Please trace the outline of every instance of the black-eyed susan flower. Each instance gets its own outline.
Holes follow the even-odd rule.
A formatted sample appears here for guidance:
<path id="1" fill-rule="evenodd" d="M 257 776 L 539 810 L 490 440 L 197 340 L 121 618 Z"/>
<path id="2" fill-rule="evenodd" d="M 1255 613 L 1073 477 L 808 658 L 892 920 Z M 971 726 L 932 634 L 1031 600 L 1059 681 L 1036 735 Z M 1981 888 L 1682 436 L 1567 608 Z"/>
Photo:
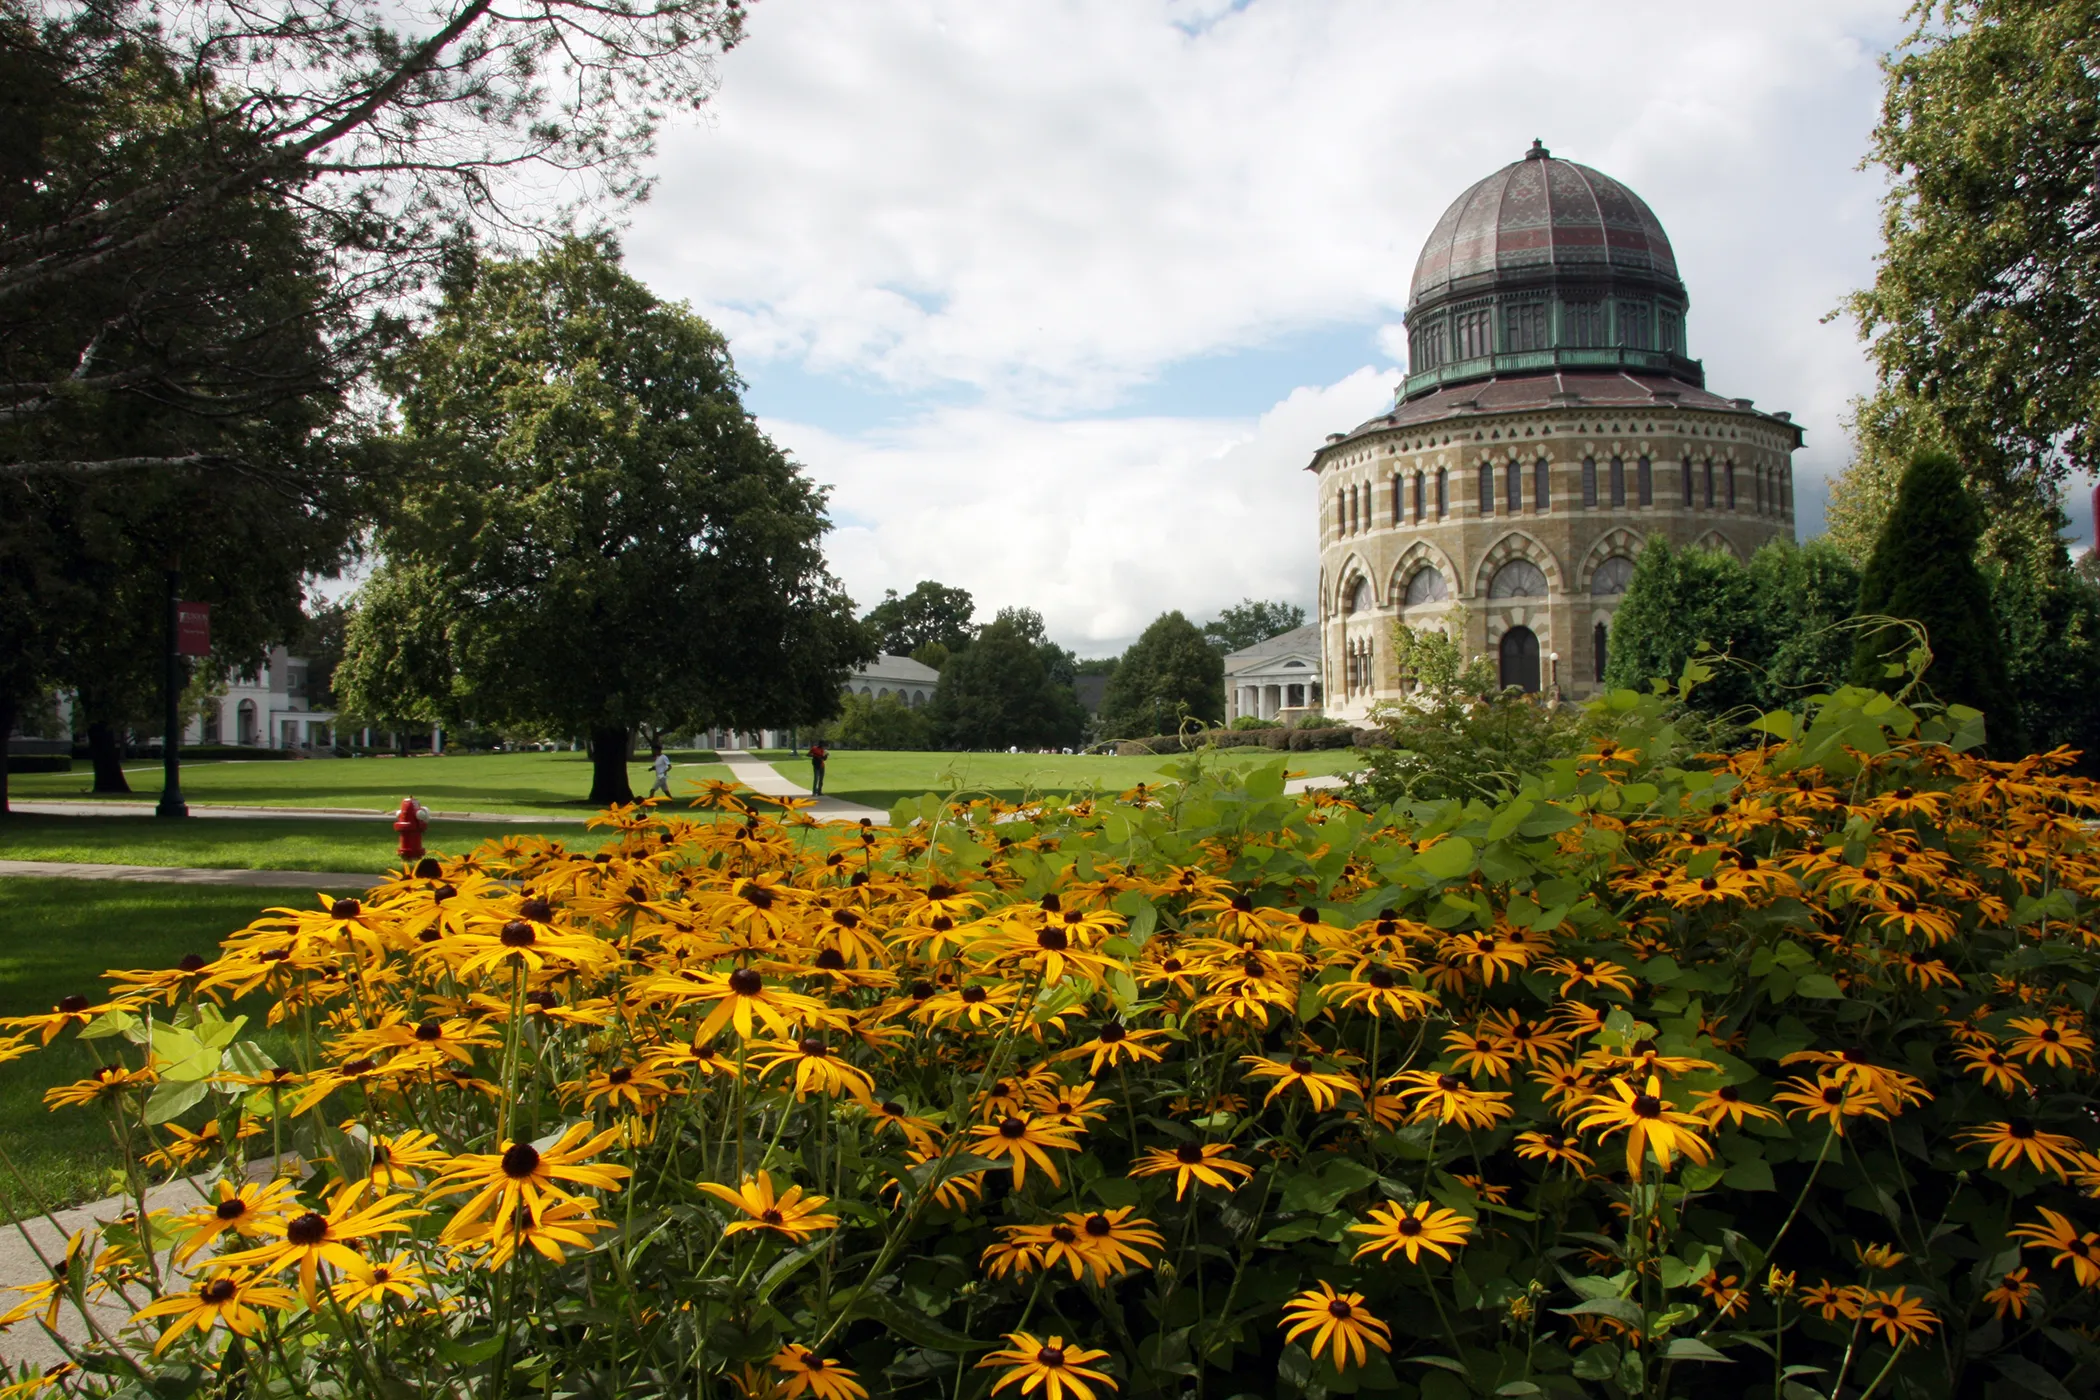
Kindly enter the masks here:
<path id="1" fill-rule="evenodd" d="M 332 1291 L 337 1302 L 346 1309 L 355 1310 L 371 1304 L 395 1301 L 406 1305 L 414 1303 L 429 1286 L 426 1272 L 410 1255 L 398 1253 L 385 1260 L 361 1260 L 345 1265 Z"/>
<path id="2" fill-rule="evenodd" d="M 134 1322 L 165 1317 L 176 1319 L 165 1328 L 154 1348 L 159 1355 L 189 1330 L 204 1334 L 219 1326 L 240 1337 L 253 1336 L 264 1324 L 262 1309 L 285 1310 L 297 1302 L 290 1292 L 258 1275 L 243 1273 L 218 1273 L 195 1283 L 188 1291 L 159 1299 L 137 1311 Z"/>
<path id="3" fill-rule="evenodd" d="M 2082 1233 L 2068 1218 L 2050 1208 L 2040 1208 L 2042 1222 L 2023 1224 L 2008 1231 L 2009 1236 L 2026 1241 L 2031 1245 L 2055 1251 L 2051 1267 L 2070 1267 L 2079 1287 L 2092 1287 L 2100 1283 L 2100 1233 L 2088 1231 Z"/>
<path id="4" fill-rule="evenodd" d="M 2029 1278 L 2030 1270 L 2023 1266 L 2003 1275 L 1998 1283 L 1983 1295 L 1983 1301 L 1993 1307 L 1995 1316 L 2002 1320 L 2009 1314 L 2015 1318 L 2023 1318 L 2027 1309 L 2040 1294 L 2039 1285 Z"/>
<path id="5" fill-rule="evenodd" d="M 1494 1124 L 1513 1115 L 1509 1092 L 1477 1090 L 1455 1075 L 1426 1070 L 1401 1072 L 1387 1080 L 1388 1085 L 1400 1085 L 1400 1096 L 1408 1104 L 1414 1122 L 1434 1121 L 1468 1130 L 1492 1128 Z"/>
<path id="6" fill-rule="evenodd" d="M 1079 1233 L 1079 1250 L 1093 1271 L 1097 1282 L 1120 1276 L 1134 1268 L 1150 1268 L 1152 1263 L 1144 1251 L 1163 1248 L 1163 1239 L 1153 1221 L 1134 1215 L 1135 1207 L 1126 1206 L 1091 1212 L 1071 1212 L 1064 1216 L 1065 1222 L 1076 1227 Z"/>
<path id="7" fill-rule="evenodd" d="M 738 968 L 724 975 L 698 974 L 678 989 L 687 1000 L 711 1005 L 711 1010 L 688 1039 L 697 1046 L 725 1029 L 733 1029 L 740 1039 L 751 1040 L 761 1024 L 774 1036 L 786 1036 L 796 1023 L 827 1024 L 829 1020 L 824 1004 L 816 999 L 769 985 L 761 973 L 749 968 Z"/>
<path id="8" fill-rule="evenodd" d="M 1718 1128 L 1724 1121 L 1737 1127 L 1751 1119 L 1778 1121 L 1779 1114 L 1746 1098 L 1736 1085 L 1723 1085 L 1699 1094 L 1689 1110 L 1712 1128 Z"/>
<path id="9" fill-rule="evenodd" d="M 1097 1077 L 1104 1067 L 1162 1061 L 1162 1052 L 1151 1042 L 1167 1039 L 1166 1031 L 1147 1029 L 1132 1030 L 1119 1020 L 1111 1020 L 1102 1025 L 1093 1038 L 1059 1053 L 1058 1059 L 1089 1058 L 1088 1075 Z"/>
<path id="10" fill-rule="evenodd" d="M 1989 1088 L 2008 1095 L 2024 1095 L 2033 1092 L 2033 1085 L 2021 1068 L 1994 1044 L 1987 1042 L 1957 1045 L 1954 1052 L 1966 1072 L 1977 1074 Z"/>
<path id="11" fill-rule="evenodd" d="M 1340 1293 L 1323 1281 L 1285 1303 L 1283 1326 L 1287 1343 L 1309 1335 L 1307 1349 L 1316 1360 L 1325 1349 L 1337 1371 L 1366 1363 L 1370 1346 L 1390 1353 L 1391 1328 L 1369 1311 L 1360 1292 Z"/>
<path id="12" fill-rule="evenodd" d="M 902 1135 L 911 1148 L 929 1156 L 938 1150 L 940 1130 L 931 1118 L 913 1115 L 905 1105 L 894 1100 L 874 1101 L 870 1097 L 861 1104 L 875 1124 L 875 1134 L 878 1138 L 889 1132 Z"/>
<path id="13" fill-rule="evenodd" d="M 1522 1159 L 1541 1161 L 1554 1165 L 1563 1165 L 1579 1171 L 1588 1169 L 1594 1165 L 1592 1158 L 1581 1150 L 1580 1141 L 1559 1132 L 1547 1130 L 1530 1130 L 1517 1134 L 1513 1140 L 1515 1153 Z"/>
<path id="14" fill-rule="evenodd" d="M 991 1351 L 975 1364 L 978 1369 L 1005 1368 L 992 1388 L 993 1395 L 1018 1384 L 1025 1396 L 1040 1392 L 1043 1400 L 1094 1400 L 1093 1386 L 1099 1385 L 1112 1392 L 1119 1388 L 1113 1378 L 1092 1364 L 1107 1358 L 1107 1351 L 1066 1344 L 1059 1334 L 1043 1339 L 1027 1332 L 1005 1333 L 1006 1347 Z"/>
<path id="15" fill-rule="evenodd" d="M 1916 1341 L 1929 1334 L 1939 1326 L 1938 1316 L 1919 1299 L 1908 1295 L 1904 1286 L 1890 1290 L 1866 1291 L 1857 1302 L 1857 1315 L 1872 1331 L 1881 1333 L 1892 1346 Z"/>
<path id="16" fill-rule="evenodd" d="M 1055 1186 L 1063 1182 L 1051 1152 L 1076 1152 L 1079 1146 L 1069 1130 L 1035 1114 L 1008 1113 L 989 1123 L 971 1127 L 971 1149 L 979 1155 L 996 1160 L 1004 1159 L 1011 1168 L 1014 1188 L 1018 1191 L 1024 1186 L 1029 1162 L 1035 1163 Z"/>
<path id="17" fill-rule="evenodd" d="M 754 1177 L 746 1177 L 737 1190 L 714 1182 L 699 1182 L 700 1189 L 742 1213 L 744 1218 L 731 1221 L 725 1228 L 724 1234 L 763 1230 L 781 1234 L 798 1243 L 821 1231 L 838 1227 L 839 1217 L 821 1212 L 829 1197 L 805 1194 L 801 1185 L 790 1186 L 786 1192 L 777 1194 L 769 1172 L 761 1169 Z"/>
<path id="18" fill-rule="evenodd" d="M 852 1369 L 840 1363 L 827 1360 L 805 1346 L 790 1342 L 769 1360 L 768 1365 L 782 1375 L 778 1385 L 779 1400 L 797 1400 L 806 1393 L 818 1400 L 866 1400 L 867 1392 Z"/>
<path id="19" fill-rule="evenodd" d="M 2060 1016 L 2045 1019 L 2040 1017 L 2012 1018 L 2007 1025 L 2015 1034 L 2006 1047 L 2010 1053 L 2018 1055 L 2030 1064 L 2041 1062 L 2057 1068 L 2070 1069 L 2093 1049 L 2094 1041 L 2083 1029 Z"/>
<path id="20" fill-rule="evenodd" d="M 537 1210 L 521 1203 L 509 1216 L 492 1217 L 482 1233 L 468 1243 L 488 1248 L 481 1264 L 491 1271 L 502 1269 L 515 1255 L 528 1247 L 554 1264 L 564 1262 L 568 1248 L 587 1250 L 593 1247 L 592 1235 L 615 1228 L 613 1222 L 595 1217 L 595 1207 L 591 1201 L 570 1198 L 550 1201 Z"/>
<path id="21" fill-rule="evenodd" d="M 1410 1263 L 1419 1263 L 1423 1251 L 1451 1260 L 1451 1247 L 1462 1246 L 1471 1235 L 1473 1222 L 1457 1211 L 1419 1201 L 1414 1206 L 1380 1205 L 1372 1207 L 1368 1220 L 1348 1226 L 1350 1233 L 1368 1237 L 1352 1257 L 1358 1259 L 1374 1254 L 1389 1262 L 1396 1253 L 1404 1253 Z"/>
<path id="22" fill-rule="evenodd" d="M 148 1069 L 130 1069 L 120 1064 L 103 1065 L 87 1078 L 47 1090 L 42 1097 L 47 1107 L 77 1106 L 82 1107 L 103 1103 L 109 1103 L 151 1087 L 157 1077 Z"/>
<path id="23" fill-rule="evenodd" d="M 1151 1148 L 1141 1153 L 1128 1172 L 1134 1179 L 1174 1173 L 1177 1200 L 1182 1199 L 1192 1183 L 1211 1186 L 1230 1192 L 1254 1175 L 1254 1169 L 1232 1159 L 1225 1144 L 1199 1144 L 1191 1142 L 1169 1149 Z"/>
<path id="24" fill-rule="evenodd" d="M 301 1297 L 312 1307 L 317 1295 L 317 1277 L 321 1265 L 341 1270 L 362 1261 L 364 1242 L 382 1234 L 406 1232 L 424 1212 L 405 1206 L 407 1194 L 382 1194 L 365 1204 L 369 1189 L 363 1182 L 339 1188 L 325 1211 L 310 1211 L 263 1221 L 260 1231 L 269 1241 L 253 1248 L 220 1256 L 213 1264 L 218 1268 L 253 1266 L 264 1275 L 297 1266 Z"/>
<path id="25" fill-rule="evenodd" d="M 2071 1170 L 2079 1166 L 2078 1155 L 2084 1147 L 2077 1139 L 2068 1135 L 2043 1131 L 2023 1115 L 1965 1130 L 1960 1136 L 1972 1145 L 1989 1148 L 1987 1162 L 1992 1168 L 2005 1169 L 2023 1163 L 2042 1173 L 2053 1173 L 2061 1180 L 2067 1180 Z"/>
<path id="26" fill-rule="evenodd" d="M 515 1142 L 501 1152 L 464 1154 L 451 1160 L 431 1185 L 433 1195 L 473 1190 L 474 1194 L 446 1226 L 440 1238 L 450 1245 L 478 1236 L 488 1218 L 508 1218 L 520 1205 L 539 1211 L 548 1200 L 570 1197 L 570 1186 L 616 1191 L 632 1173 L 626 1166 L 588 1161 L 622 1140 L 622 1129 L 611 1128 L 592 1136 L 588 1122 L 570 1125 L 544 1149 L 527 1142 Z"/>
<path id="27" fill-rule="evenodd" d="M 1583 1106 L 1576 1124 L 1581 1131 L 1597 1131 L 1603 1140 L 1621 1131 L 1626 1131 L 1626 1164 L 1629 1175 L 1640 1180 L 1646 1156 L 1652 1152 L 1661 1171 L 1668 1173 L 1676 1156 L 1681 1154 L 1694 1163 L 1703 1164 L 1711 1159 L 1712 1149 L 1696 1130 L 1706 1125 L 1693 1114 L 1676 1111 L 1671 1101 L 1662 1097 L 1660 1078 L 1649 1076 L 1644 1091 L 1637 1092 L 1625 1081 L 1614 1081 L 1609 1094 L 1596 1097 Z"/>
<path id="28" fill-rule="evenodd" d="M 1869 1092 L 1859 1085 L 1825 1075 L 1812 1082 L 1798 1077 L 1783 1082 L 1773 1096 L 1773 1102 L 1788 1105 L 1787 1115 L 1825 1123 L 1832 1132 L 1843 1137 L 1848 1120 L 1863 1115 L 1885 1119 L 1886 1115 Z"/>
<path id="29" fill-rule="evenodd" d="M 270 1223 L 279 1222 L 288 1214 L 303 1212 L 290 1182 L 280 1179 L 264 1181 L 217 1182 L 212 1190 L 216 1200 L 208 1199 L 201 1207 L 175 1217 L 172 1223 L 182 1233 L 172 1255 L 176 1263 L 185 1264 L 229 1231 L 244 1239 L 261 1239 Z"/>
<path id="30" fill-rule="evenodd" d="M 1710 1270 L 1699 1282 L 1700 1291 L 1717 1309 L 1721 1317 L 1725 1318 L 1735 1313 L 1747 1310 L 1750 1300 L 1749 1291 L 1739 1286 L 1739 1275 L 1721 1276 L 1717 1270 Z"/>
<path id="31" fill-rule="evenodd" d="M 1263 1100 L 1265 1106 L 1290 1089 L 1298 1089 L 1307 1096 L 1316 1110 L 1325 1111 L 1336 1106 L 1343 1095 L 1356 1096 L 1360 1093 L 1358 1084 L 1347 1075 L 1320 1069 L 1315 1062 L 1302 1056 L 1280 1061 L 1262 1056 L 1246 1055 L 1240 1057 L 1240 1063 L 1247 1066 L 1246 1078 L 1275 1080 Z"/>
<path id="32" fill-rule="evenodd" d="M 796 1098 L 800 1102 L 814 1093 L 833 1098 L 846 1095 L 866 1103 L 873 1098 L 873 1080 L 870 1075 L 837 1055 L 830 1044 L 820 1036 L 805 1036 L 796 1040 L 761 1042 L 761 1049 L 751 1059 L 764 1079 L 783 1069 L 790 1071 Z"/>

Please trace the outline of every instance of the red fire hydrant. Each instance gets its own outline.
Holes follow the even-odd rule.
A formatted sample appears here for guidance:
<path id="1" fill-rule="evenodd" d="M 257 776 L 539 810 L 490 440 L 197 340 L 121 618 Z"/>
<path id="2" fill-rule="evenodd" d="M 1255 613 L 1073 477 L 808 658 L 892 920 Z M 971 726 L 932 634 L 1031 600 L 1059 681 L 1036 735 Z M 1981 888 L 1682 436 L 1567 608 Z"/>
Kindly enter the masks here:
<path id="1" fill-rule="evenodd" d="M 404 861 L 419 859 L 424 855 L 423 838 L 429 819 L 428 809 L 419 804 L 412 796 L 404 798 L 392 826 L 399 835 L 397 853 Z"/>

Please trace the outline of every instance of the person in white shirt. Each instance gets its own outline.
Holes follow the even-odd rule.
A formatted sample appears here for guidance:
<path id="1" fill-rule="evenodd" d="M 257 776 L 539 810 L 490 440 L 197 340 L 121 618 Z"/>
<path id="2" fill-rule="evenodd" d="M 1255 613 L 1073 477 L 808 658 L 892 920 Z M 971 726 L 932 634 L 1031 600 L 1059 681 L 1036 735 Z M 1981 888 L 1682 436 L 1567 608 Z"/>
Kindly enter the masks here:
<path id="1" fill-rule="evenodd" d="M 652 764 L 655 780 L 649 794 L 653 796 L 660 791 L 667 798 L 671 796 L 668 786 L 668 776 L 672 767 L 672 762 L 659 746 L 652 746 L 653 758 Z"/>

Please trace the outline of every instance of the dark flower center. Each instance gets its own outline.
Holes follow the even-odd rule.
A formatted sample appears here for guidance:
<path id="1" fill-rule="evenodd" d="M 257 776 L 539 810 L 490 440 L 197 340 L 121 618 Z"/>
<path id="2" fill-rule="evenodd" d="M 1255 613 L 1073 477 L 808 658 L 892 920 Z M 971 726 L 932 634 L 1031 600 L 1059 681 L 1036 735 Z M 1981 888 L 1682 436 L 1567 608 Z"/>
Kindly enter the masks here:
<path id="1" fill-rule="evenodd" d="M 1059 912 L 1062 908 L 1060 897 L 1054 893 L 1045 893 L 1039 902 L 1042 909 L 1047 912 Z"/>
<path id="2" fill-rule="evenodd" d="M 435 859 L 427 856 L 419 860 L 412 873 L 416 879 L 436 879 L 442 874 L 441 864 Z"/>
<path id="3" fill-rule="evenodd" d="M 933 983 L 922 979 L 914 982 L 910 989 L 910 996 L 915 1000 L 924 1000 L 934 995 L 936 989 Z"/>
<path id="4" fill-rule="evenodd" d="M 803 1038 L 798 1045 L 799 1052 L 804 1056 L 821 1058 L 828 1055 L 828 1046 L 821 1040 L 814 1038 Z"/>
<path id="5" fill-rule="evenodd" d="M 881 1111 L 885 1116 L 899 1118 L 906 1116 L 907 1111 L 903 1105 L 894 1101 L 885 1101 L 881 1106 Z"/>
<path id="6" fill-rule="evenodd" d="M 1237 912 L 1247 913 L 1252 911 L 1253 905 L 1251 896 L 1244 894 L 1235 894 L 1230 901 L 1230 907 Z"/>
<path id="7" fill-rule="evenodd" d="M 747 883 L 739 892 L 744 901 L 753 907 L 762 910 L 768 909 L 774 904 L 774 897 L 771 891 L 760 885 Z"/>
<path id="8" fill-rule="evenodd" d="M 1111 1022 L 1104 1025 L 1099 1032 L 1098 1039 L 1104 1044 L 1112 1045 L 1123 1041 L 1128 1034 L 1125 1028 L 1120 1022 Z"/>
<path id="9" fill-rule="evenodd" d="M 530 1143 L 518 1142 L 512 1144 L 502 1155 L 500 1167 L 507 1176 L 520 1180 L 531 1177 L 536 1171 L 541 1161 L 541 1155 Z"/>
<path id="10" fill-rule="evenodd" d="M 858 927 L 861 922 L 859 914 L 852 910 L 841 909 L 833 911 L 831 918 L 834 923 L 848 929 Z"/>
<path id="11" fill-rule="evenodd" d="M 829 971 L 843 970 L 847 964 L 843 954 L 836 949 L 827 948 L 819 951 L 812 964 L 818 969 Z"/>
<path id="12" fill-rule="evenodd" d="M 203 970 L 207 965 L 206 960 L 194 952 L 183 956 L 178 965 L 179 970 L 185 973 L 193 973 Z"/>
<path id="13" fill-rule="evenodd" d="M 631 1067 L 622 1066 L 608 1072 L 608 1082 L 614 1085 L 624 1085 L 632 1080 L 634 1072 Z"/>
<path id="14" fill-rule="evenodd" d="M 961 993 L 961 998 L 965 1004 L 975 1005 L 984 1002 L 988 997 L 989 993 L 981 986 L 973 984 L 964 988 Z"/>
<path id="15" fill-rule="evenodd" d="M 319 1244 L 327 1238 L 329 1221 L 316 1212 L 307 1212 L 291 1220 L 286 1227 L 286 1241 L 294 1245 L 304 1247 Z"/>
<path id="16" fill-rule="evenodd" d="M 762 1212 L 759 1218 L 764 1223 L 771 1226 L 781 1226 L 785 1219 L 779 1209 L 769 1208 Z"/>
<path id="17" fill-rule="evenodd" d="M 947 932 L 954 928 L 953 920 L 943 913 L 935 916 L 930 922 L 930 927 L 937 932 Z"/>
<path id="18" fill-rule="evenodd" d="M 1329 1303 L 1327 1309 L 1331 1316 L 1339 1320 L 1349 1319 L 1353 1314 L 1353 1307 L 1344 1299 L 1336 1298 Z"/>
<path id="19" fill-rule="evenodd" d="M 1390 989 L 1396 985 L 1396 979 L 1390 971 L 1382 967 L 1373 967 L 1367 974 L 1366 980 L 1370 986 L 1381 990 Z"/>
<path id="20" fill-rule="evenodd" d="M 735 995 L 749 997 L 758 995 L 763 989 L 763 977 L 756 971 L 749 968 L 738 968 L 729 973 L 727 979 L 728 989 Z"/>
<path id="21" fill-rule="evenodd" d="M 370 1073 L 377 1068 L 376 1061 L 367 1058 L 350 1061 L 342 1066 L 342 1072 L 347 1075 L 358 1076 Z"/>
<path id="22" fill-rule="evenodd" d="M 503 946 L 516 948 L 532 946 L 536 939 L 536 932 L 531 923 L 522 919 L 514 919 L 505 923 L 500 932 L 499 939 Z"/>
<path id="23" fill-rule="evenodd" d="M 215 1216 L 222 1221 L 235 1221 L 247 1214 L 249 1208 L 247 1202 L 236 1197 L 219 1203 L 215 1209 Z"/>
<path id="24" fill-rule="evenodd" d="M 436 1018 L 423 1020 L 415 1029 L 414 1036 L 419 1041 L 427 1042 L 439 1040 L 442 1036 L 443 1031 L 441 1023 Z"/>
<path id="25" fill-rule="evenodd" d="M 1010 1140 L 1018 1140 L 1026 1135 L 1028 1125 L 1024 1119 L 1018 1117 L 1010 1116 L 1002 1120 L 999 1126 L 999 1132 L 1001 1136 Z"/>
<path id="26" fill-rule="evenodd" d="M 231 1278 L 219 1277 L 207 1281 L 199 1286 L 199 1296 L 205 1303 L 217 1305 L 226 1303 L 236 1296 L 239 1287 Z"/>
<path id="27" fill-rule="evenodd" d="M 1198 1144 L 1186 1143 L 1178 1147 L 1175 1152 L 1176 1159 L 1183 1164 L 1195 1165 L 1202 1162 L 1204 1158 L 1203 1150 Z"/>
<path id="28" fill-rule="evenodd" d="M 69 1014 L 77 1014 L 85 1012 L 91 1004 L 86 996 L 75 994 L 64 997 L 58 1004 L 60 1011 Z"/>
<path id="29" fill-rule="evenodd" d="M 1070 946 L 1064 930 L 1053 927 L 1046 927 L 1039 932 L 1037 939 L 1038 946 L 1046 951 L 1064 951 Z"/>
<path id="30" fill-rule="evenodd" d="M 1289 1070 L 1296 1075 L 1303 1076 L 1311 1074 L 1314 1070 L 1314 1064 L 1307 1059 L 1300 1057 L 1291 1060 L 1288 1065 Z"/>
<path id="31" fill-rule="evenodd" d="M 331 906 L 330 913 L 332 917 L 345 920 L 358 918 L 361 913 L 361 906 L 359 900 L 348 898 L 335 901 Z"/>
<path id="32" fill-rule="evenodd" d="M 1084 1225 L 1087 1234 L 1097 1238 L 1108 1236 L 1113 1232 L 1113 1225 L 1105 1214 L 1095 1213 L 1087 1218 Z"/>
<path id="33" fill-rule="evenodd" d="M 955 892 L 953 888 L 943 883 L 936 883 L 928 887 L 927 898 L 931 901 L 941 901 L 951 898 Z"/>
<path id="34" fill-rule="evenodd" d="M 1447 1074 L 1438 1075 L 1437 1083 L 1440 1090 L 1446 1093 L 1454 1093 L 1463 1088 L 1463 1082 L 1455 1076 Z"/>
<path id="35" fill-rule="evenodd" d="M 1644 1118 L 1656 1118 L 1662 1115 L 1662 1103 L 1656 1096 L 1641 1094 L 1634 1097 L 1631 1107 L 1635 1115 Z"/>
<path id="36" fill-rule="evenodd" d="M 2014 1117 L 2006 1125 L 2007 1136 L 2016 1140 L 2032 1140 L 2036 1135 L 2036 1130 L 2031 1121 L 2023 1117 Z"/>
<path id="37" fill-rule="evenodd" d="M 1067 1224 L 1061 1223 L 1052 1227 L 1050 1232 L 1054 1240 L 1062 1244 L 1070 1245 L 1078 1242 L 1078 1233 Z"/>
<path id="38" fill-rule="evenodd" d="M 1397 1233 L 1410 1237 L 1421 1234 L 1423 1228 L 1422 1224 L 1418 1219 L 1411 1217 L 1403 1217 L 1396 1226 Z"/>
<path id="39" fill-rule="evenodd" d="M 1042 1366 L 1054 1368 L 1062 1367 L 1064 1363 L 1064 1352 L 1061 1348 L 1045 1346 L 1038 1351 L 1036 1361 Z"/>

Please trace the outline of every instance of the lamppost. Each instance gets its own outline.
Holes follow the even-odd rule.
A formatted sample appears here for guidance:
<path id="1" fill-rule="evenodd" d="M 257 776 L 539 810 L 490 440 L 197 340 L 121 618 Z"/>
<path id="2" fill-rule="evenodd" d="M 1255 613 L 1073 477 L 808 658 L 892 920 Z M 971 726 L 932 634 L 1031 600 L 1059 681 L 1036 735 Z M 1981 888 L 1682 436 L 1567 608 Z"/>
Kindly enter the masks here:
<path id="1" fill-rule="evenodd" d="M 1550 704 L 1556 707 L 1560 704 L 1562 699 L 1558 681 L 1558 666 L 1560 659 L 1558 651 L 1549 652 L 1549 682 Z"/>
<path id="2" fill-rule="evenodd" d="M 180 701 L 184 686 L 179 617 L 180 574 L 172 565 L 165 574 L 166 588 L 164 702 L 165 707 L 163 745 L 164 787 L 154 814 L 162 818 L 186 818 L 189 812 L 180 787 L 179 747 L 180 739 Z"/>

